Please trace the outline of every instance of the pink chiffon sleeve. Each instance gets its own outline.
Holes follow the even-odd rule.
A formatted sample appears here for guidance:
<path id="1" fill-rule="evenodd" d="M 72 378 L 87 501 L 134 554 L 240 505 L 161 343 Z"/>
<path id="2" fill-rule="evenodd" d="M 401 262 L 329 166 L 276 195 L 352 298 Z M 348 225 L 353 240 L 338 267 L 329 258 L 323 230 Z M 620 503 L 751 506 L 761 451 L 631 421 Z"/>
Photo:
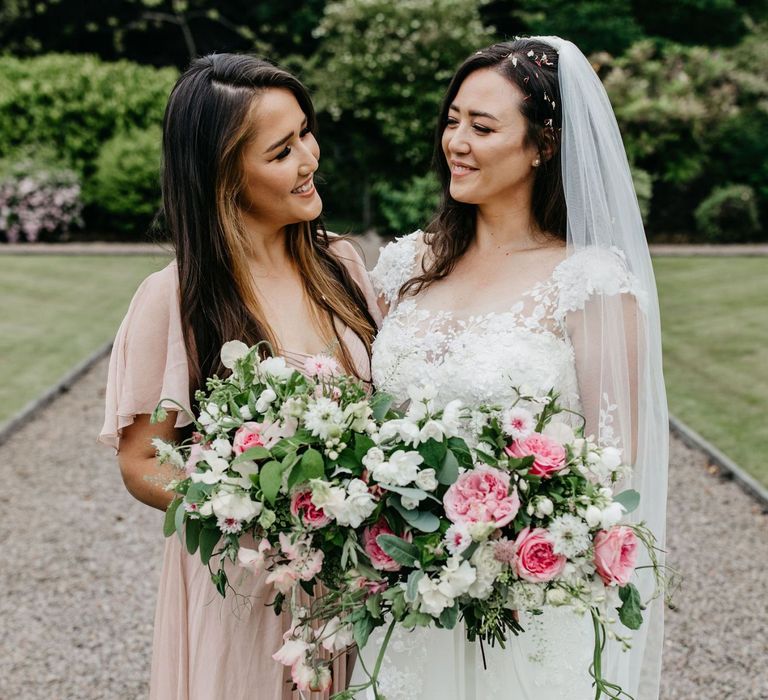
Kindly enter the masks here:
<path id="1" fill-rule="evenodd" d="M 350 241 L 329 233 L 331 249 L 336 256 L 345 266 L 351 276 L 360 288 L 366 300 L 368 309 L 378 329 L 383 319 L 378 305 L 376 293 L 371 282 L 369 274 L 360 255 Z"/>
<path id="2" fill-rule="evenodd" d="M 177 411 L 175 427 L 184 427 L 192 422 L 190 416 L 179 408 L 174 401 L 189 411 L 189 377 L 187 356 L 180 320 L 178 275 L 176 265 L 173 261 L 168 266 L 145 279 L 136 292 L 117 333 L 110 359 L 107 382 L 104 423 L 99 436 L 99 441 L 118 450 L 121 431 L 133 422 L 136 415 L 152 413 L 162 398 L 164 408 Z"/>

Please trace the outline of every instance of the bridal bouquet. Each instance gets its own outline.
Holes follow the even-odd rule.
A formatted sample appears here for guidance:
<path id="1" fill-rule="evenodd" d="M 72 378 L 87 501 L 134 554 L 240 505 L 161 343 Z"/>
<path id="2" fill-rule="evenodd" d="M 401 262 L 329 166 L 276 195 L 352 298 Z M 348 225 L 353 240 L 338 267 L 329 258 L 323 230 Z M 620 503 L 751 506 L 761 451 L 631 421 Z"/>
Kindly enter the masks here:
<path id="1" fill-rule="evenodd" d="M 606 635 L 615 636 L 614 615 L 630 630 L 642 624 L 642 601 L 632 581 L 640 548 L 644 546 L 657 573 L 653 535 L 641 525 L 622 525 L 621 518 L 638 504 L 637 492 L 614 493 L 616 484 L 630 474 L 617 448 L 599 446 L 578 427 L 580 417 L 562 409 L 553 393 L 538 398 L 521 390 L 513 405 L 464 408 L 457 400 L 438 410 L 430 387 L 412 387 L 406 412 L 393 411 L 389 396 L 368 396 L 360 382 L 342 374 L 335 360 L 321 355 L 308 359 L 303 373 L 289 368 L 281 357 L 260 358 L 258 350 L 234 341 L 222 347 L 222 360 L 232 375 L 208 380 L 207 389 L 196 396 L 200 408 L 193 439 L 179 446 L 156 440 L 159 458 L 184 470 L 183 477 L 168 485 L 177 495 L 166 513 L 165 534 L 179 533 L 191 554 L 197 551 L 222 596 L 231 588 L 224 565 L 228 561 L 265 575 L 276 589 L 275 612 L 288 605 L 294 621 L 274 659 L 290 667 L 299 690 L 325 690 L 332 684 L 328 654 L 343 653 L 353 644 L 363 648 L 375 627 L 388 626 L 370 681 L 334 696 L 348 700 L 368 686 L 378 698 L 377 677 L 394 625 L 452 628 L 463 621 L 468 639 L 504 645 L 510 636 L 523 632 L 516 611 L 540 612 L 543 605 L 566 605 L 592 615 L 595 631 L 594 675 L 597 693 L 621 698 L 621 689 L 602 678 L 600 658 Z M 315 594 L 308 605 L 301 605 L 299 589 Z"/>

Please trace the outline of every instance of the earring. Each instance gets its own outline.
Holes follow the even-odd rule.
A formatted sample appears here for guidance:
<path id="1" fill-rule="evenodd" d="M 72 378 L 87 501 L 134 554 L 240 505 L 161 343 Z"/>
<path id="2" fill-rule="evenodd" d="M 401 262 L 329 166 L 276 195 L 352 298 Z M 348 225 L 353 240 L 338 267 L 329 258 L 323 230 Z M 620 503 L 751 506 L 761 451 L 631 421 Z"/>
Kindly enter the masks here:
<path id="1" fill-rule="evenodd" d="M 532 165 L 534 167 L 539 167 L 541 163 L 540 158 L 537 157 L 533 162 Z"/>

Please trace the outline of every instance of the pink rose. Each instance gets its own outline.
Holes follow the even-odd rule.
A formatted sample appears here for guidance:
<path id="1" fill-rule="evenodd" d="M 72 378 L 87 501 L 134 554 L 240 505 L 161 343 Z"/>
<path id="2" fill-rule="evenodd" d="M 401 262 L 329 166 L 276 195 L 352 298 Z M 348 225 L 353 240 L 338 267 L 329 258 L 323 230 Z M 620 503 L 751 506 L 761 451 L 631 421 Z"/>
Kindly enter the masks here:
<path id="1" fill-rule="evenodd" d="M 520 501 L 516 490 L 510 491 L 510 475 L 500 470 L 489 466 L 483 465 L 460 475 L 456 482 L 450 486 L 443 498 L 446 514 L 450 521 L 467 525 L 473 523 L 492 523 L 498 527 L 503 527 L 514 519 L 520 507 Z"/>
<path id="2" fill-rule="evenodd" d="M 311 489 L 307 488 L 298 491 L 293 494 L 290 507 L 292 515 L 299 517 L 303 524 L 312 529 L 318 529 L 323 527 L 330 523 L 332 519 L 325 513 L 323 509 L 316 506 L 312 503 L 312 493 Z"/>
<path id="3" fill-rule="evenodd" d="M 526 438 L 515 440 L 505 449 L 507 455 L 514 458 L 522 458 L 533 455 L 534 461 L 529 473 L 544 478 L 549 478 L 565 466 L 566 452 L 563 446 L 555 440 L 543 434 L 534 432 Z"/>
<path id="4" fill-rule="evenodd" d="M 597 533 L 594 542 L 594 562 L 598 573 L 606 585 L 617 584 L 624 586 L 629 582 L 635 568 L 638 554 L 637 547 L 637 539 L 633 530 L 626 526 L 616 526 L 608 530 L 602 530 Z"/>
<path id="5" fill-rule="evenodd" d="M 236 432 L 233 442 L 233 449 L 236 454 L 240 454 L 253 447 L 262 447 L 265 445 L 262 433 L 262 428 L 261 424 L 253 422 L 246 422 Z"/>
<path id="6" fill-rule="evenodd" d="M 515 541 L 516 551 L 514 563 L 515 571 L 520 578 L 532 582 L 544 582 L 552 580 L 563 572 L 567 561 L 565 556 L 555 554 L 549 532 L 543 528 L 536 528 L 532 530 L 528 527 L 521 531 Z"/>
<path id="7" fill-rule="evenodd" d="M 384 552 L 377 540 L 379 535 L 393 535 L 395 534 L 389 527 L 385 519 L 381 518 L 376 524 L 365 528 L 363 535 L 363 540 L 364 548 L 370 559 L 372 565 L 375 569 L 385 571 L 397 571 L 401 569 L 401 565 Z M 409 531 L 401 537 L 407 541 L 411 541 L 412 537 Z"/>

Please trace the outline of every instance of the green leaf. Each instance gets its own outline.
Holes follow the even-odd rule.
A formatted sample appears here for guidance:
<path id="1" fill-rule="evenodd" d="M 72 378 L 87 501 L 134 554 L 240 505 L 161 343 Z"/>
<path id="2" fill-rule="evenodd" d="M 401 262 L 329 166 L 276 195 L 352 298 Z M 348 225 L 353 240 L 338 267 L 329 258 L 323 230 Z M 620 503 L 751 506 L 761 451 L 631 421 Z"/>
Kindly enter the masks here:
<path id="1" fill-rule="evenodd" d="M 436 476 L 439 483 L 448 486 L 452 484 L 458 479 L 459 471 L 459 463 L 453 451 L 449 449 L 446 452 L 442 465 L 438 471 Z"/>
<path id="2" fill-rule="evenodd" d="M 339 455 L 337 462 L 338 465 L 353 472 L 358 471 L 360 467 L 360 460 L 353 449 L 347 446 Z"/>
<path id="3" fill-rule="evenodd" d="M 255 446 L 246 450 L 235 458 L 232 462 L 233 465 L 246 461 L 261 460 L 270 457 L 270 451 L 264 447 L 260 446 Z"/>
<path id="4" fill-rule="evenodd" d="M 396 620 L 401 620 L 406 610 L 406 603 L 404 593 L 401 589 L 397 589 L 397 593 L 392 600 L 392 614 Z"/>
<path id="5" fill-rule="evenodd" d="M 354 440 L 354 454 L 358 461 L 361 461 L 370 449 L 375 446 L 375 442 L 367 435 L 363 434 L 356 434 Z"/>
<path id="6" fill-rule="evenodd" d="M 223 569 L 211 575 L 212 580 L 218 592 L 225 598 L 226 593 L 226 589 L 228 580 L 226 573 Z"/>
<path id="7" fill-rule="evenodd" d="M 468 469 L 472 468 L 474 463 L 472 455 L 465 441 L 461 438 L 455 437 L 450 437 L 447 442 L 447 446 L 458 460 L 459 466 Z"/>
<path id="8" fill-rule="evenodd" d="M 309 481 L 310 479 L 321 478 L 324 474 L 324 462 L 322 454 L 317 450 L 310 448 L 304 452 L 298 465 L 292 470 L 288 479 L 288 489 L 290 490 L 293 486 Z"/>
<path id="9" fill-rule="evenodd" d="M 197 550 L 199 544 L 200 534 L 202 527 L 200 519 L 188 519 L 185 524 L 185 531 L 186 547 L 189 554 L 194 554 Z"/>
<path id="10" fill-rule="evenodd" d="M 627 513 L 631 513 L 638 508 L 640 501 L 640 494 L 635 490 L 626 490 L 614 496 L 614 501 L 618 502 L 624 507 Z"/>
<path id="11" fill-rule="evenodd" d="M 197 482 L 190 485 L 185 496 L 185 502 L 199 504 L 205 501 L 215 486 L 214 484 L 206 484 L 202 482 Z"/>
<path id="12" fill-rule="evenodd" d="M 425 572 L 421 569 L 416 569 L 409 574 L 407 581 L 405 596 L 406 601 L 412 603 L 416 601 L 418 594 L 418 584 L 425 574 Z"/>
<path id="13" fill-rule="evenodd" d="M 353 630 L 354 639 L 359 649 L 363 649 L 374 627 L 373 621 L 367 616 L 365 616 L 355 622 Z"/>
<path id="14" fill-rule="evenodd" d="M 642 624 L 642 611 L 644 608 L 641 601 L 640 595 L 636 587 L 630 583 L 623 587 L 619 588 L 619 596 L 622 602 L 622 606 L 618 610 L 620 620 L 624 625 L 630 629 L 635 630 L 639 629 Z"/>
<path id="15" fill-rule="evenodd" d="M 185 518 L 186 512 L 183 507 L 177 507 L 175 511 L 174 518 L 174 529 L 178 536 L 181 543 L 184 544 L 183 531 L 183 525 Z"/>
<path id="16" fill-rule="evenodd" d="M 376 392 L 369 402 L 371 406 L 374 419 L 378 422 L 383 421 L 390 409 L 394 401 L 394 397 L 393 396 L 383 392 Z"/>
<path id="17" fill-rule="evenodd" d="M 392 485 L 380 484 L 378 485 L 384 489 L 418 501 L 424 500 L 429 494 L 422 489 L 410 487 L 401 487 Z"/>
<path id="18" fill-rule="evenodd" d="M 378 544 L 390 557 L 400 564 L 412 567 L 419 561 L 419 550 L 417 546 L 393 535 L 381 534 L 376 539 Z"/>
<path id="19" fill-rule="evenodd" d="M 200 555 L 203 565 L 207 565 L 211 557 L 213 552 L 221 537 L 221 533 L 218 529 L 208 528 L 204 527 L 200 533 L 199 541 Z"/>
<path id="20" fill-rule="evenodd" d="M 277 459 L 283 459 L 289 452 L 294 452 L 301 446 L 312 443 L 313 438 L 309 431 L 303 430 L 298 430 L 292 437 L 283 439 L 274 445 L 271 449 L 271 454 Z"/>
<path id="21" fill-rule="evenodd" d="M 423 458 L 426 465 L 436 470 L 440 469 L 446 454 L 447 446 L 445 442 L 433 440 L 431 437 L 427 442 L 420 444 L 417 449 L 419 453 Z"/>
<path id="22" fill-rule="evenodd" d="M 439 618 L 440 623 L 444 628 L 449 630 L 454 628 L 458 619 L 459 605 L 457 601 L 452 607 L 444 609 Z"/>
<path id="23" fill-rule="evenodd" d="M 167 537 L 171 536 L 176 531 L 175 518 L 176 512 L 182 504 L 183 500 L 182 498 L 175 498 L 169 505 L 166 511 L 164 521 L 163 528 L 164 536 Z M 182 517 L 184 512 L 182 507 Z"/>
<path id="24" fill-rule="evenodd" d="M 276 514 L 271 510 L 267 508 L 263 508 L 258 518 L 258 522 L 261 527 L 267 530 L 273 525 L 276 520 Z"/>
<path id="25" fill-rule="evenodd" d="M 380 593 L 369 597 L 366 601 L 365 605 L 371 617 L 376 619 L 381 618 L 381 606 L 380 602 L 381 598 Z"/>
<path id="26" fill-rule="evenodd" d="M 433 622 L 433 618 L 429 615 L 425 613 L 415 612 L 411 611 L 402 621 L 402 626 L 411 629 L 417 626 L 428 626 Z"/>
<path id="27" fill-rule="evenodd" d="M 265 464 L 260 471 L 260 484 L 264 498 L 273 506 L 282 483 L 283 465 L 279 462 L 273 460 Z"/>
<path id="28" fill-rule="evenodd" d="M 405 509 L 397 499 L 392 499 L 390 502 L 407 523 L 412 527 L 426 533 L 434 532 L 438 530 L 440 525 L 440 521 L 438 517 L 430 512 L 420 511 L 415 509 L 411 510 Z"/>

